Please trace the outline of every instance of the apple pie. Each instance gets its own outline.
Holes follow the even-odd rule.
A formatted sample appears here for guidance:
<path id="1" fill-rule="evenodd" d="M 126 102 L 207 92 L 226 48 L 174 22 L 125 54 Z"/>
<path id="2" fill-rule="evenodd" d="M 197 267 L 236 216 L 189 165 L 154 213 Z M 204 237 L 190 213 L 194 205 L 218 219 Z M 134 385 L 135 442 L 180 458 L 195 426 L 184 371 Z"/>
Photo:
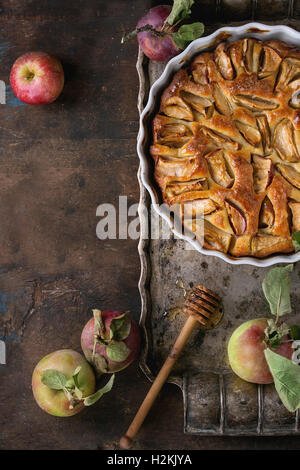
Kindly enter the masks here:
<path id="1" fill-rule="evenodd" d="M 155 166 L 155 179 L 161 191 L 162 201 L 171 206 L 177 204 L 181 209 L 183 224 L 200 238 L 200 224 L 202 231 L 204 248 L 221 251 L 235 257 L 245 256 L 264 257 L 272 254 L 293 252 L 292 233 L 300 230 L 300 50 L 279 41 L 263 41 L 247 38 L 229 43 L 220 43 L 213 52 L 204 52 L 195 57 L 190 65 L 179 70 L 161 96 L 160 108 L 153 120 L 153 135 L 150 150 Z"/>

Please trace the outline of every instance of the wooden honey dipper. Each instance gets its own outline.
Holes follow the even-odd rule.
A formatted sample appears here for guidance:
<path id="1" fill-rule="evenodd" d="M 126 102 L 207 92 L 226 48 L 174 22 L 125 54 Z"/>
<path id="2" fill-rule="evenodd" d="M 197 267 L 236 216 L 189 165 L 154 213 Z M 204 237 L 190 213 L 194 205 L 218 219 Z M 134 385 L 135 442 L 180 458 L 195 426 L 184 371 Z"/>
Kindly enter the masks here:
<path id="1" fill-rule="evenodd" d="M 182 350 L 194 329 L 199 321 L 204 327 L 212 326 L 212 318 L 219 310 L 221 298 L 212 291 L 203 286 L 199 285 L 194 288 L 188 295 L 183 307 L 183 311 L 188 317 L 174 345 L 152 385 L 128 429 L 126 433 L 120 440 L 120 447 L 124 449 L 129 449 L 135 436 L 139 430 L 170 373 Z"/>

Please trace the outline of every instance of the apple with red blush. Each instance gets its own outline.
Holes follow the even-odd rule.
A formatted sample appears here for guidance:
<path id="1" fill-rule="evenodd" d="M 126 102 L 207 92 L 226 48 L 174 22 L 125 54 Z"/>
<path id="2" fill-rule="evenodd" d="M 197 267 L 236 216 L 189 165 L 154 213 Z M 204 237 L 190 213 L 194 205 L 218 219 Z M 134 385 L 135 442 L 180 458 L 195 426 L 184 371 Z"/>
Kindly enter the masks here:
<path id="1" fill-rule="evenodd" d="M 37 105 L 50 103 L 56 100 L 62 91 L 64 84 L 64 73 L 61 61 L 45 52 L 37 51 L 26 53 L 19 57 L 13 64 L 10 74 L 10 82 L 12 90 L 18 99 L 24 103 Z"/>
<path id="2" fill-rule="evenodd" d="M 266 335 L 266 330 L 270 324 L 268 318 L 257 318 L 259 319 L 250 320 L 240 325 L 233 333 L 228 344 L 228 352 L 229 362 L 232 369 L 238 376 L 246 381 L 259 384 L 266 384 L 273 383 L 273 377 L 271 373 L 264 354 L 264 350 L 269 347 Z M 290 360 L 293 353 L 292 344 L 287 335 L 284 341 L 276 347 L 276 353 Z"/>
<path id="3" fill-rule="evenodd" d="M 122 312 L 115 310 L 110 310 L 102 311 L 94 308 L 93 316 L 86 324 L 83 329 L 81 337 L 81 346 L 87 360 L 92 364 L 98 375 L 105 373 L 113 373 L 124 369 L 132 363 L 138 354 L 140 346 L 140 332 L 138 327 L 128 312 Z"/>

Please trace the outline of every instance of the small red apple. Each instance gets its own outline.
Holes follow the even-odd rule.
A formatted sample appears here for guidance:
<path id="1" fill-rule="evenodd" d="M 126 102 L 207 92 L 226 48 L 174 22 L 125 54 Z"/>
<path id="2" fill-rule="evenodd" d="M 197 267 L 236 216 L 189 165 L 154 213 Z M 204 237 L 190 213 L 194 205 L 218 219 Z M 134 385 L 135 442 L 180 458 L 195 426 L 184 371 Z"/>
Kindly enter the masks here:
<path id="1" fill-rule="evenodd" d="M 64 85 L 64 73 L 61 62 L 54 57 L 44 52 L 28 52 L 17 59 L 12 67 L 10 75 L 10 82 L 12 90 L 18 99 L 27 104 L 47 104 L 53 102 L 60 94 Z"/>
<path id="2" fill-rule="evenodd" d="M 94 308 L 93 313 L 94 317 L 89 320 L 83 329 L 81 337 L 81 343 L 82 349 L 86 358 L 95 368 L 97 374 L 117 372 L 127 367 L 137 357 L 140 346 L 140 332 L 138 327 L 129 314 L 114 310 L 101 311 Z"/>
<path id="3" fill-rule="evenodd" d="M 150 31 L 146 31 L 138 33 L 138 42 L 146 56 L 152 60 L 159 61 L 167 61 L 182 51 L 175 45 L 175 44 L 171 36 L 167 35 L 160 38 L 156 36 Z M 137 25 L 137 29 L 149 24 L 155 29 L 159 31 L 163 28 L 165 20 L 168 18 L 172 8 L 168 5 L 159 5 L 149 10 L 146 15 L 141 18 Z M 174 32 L 177 28 L 168 26 L 169 32 Z"/>

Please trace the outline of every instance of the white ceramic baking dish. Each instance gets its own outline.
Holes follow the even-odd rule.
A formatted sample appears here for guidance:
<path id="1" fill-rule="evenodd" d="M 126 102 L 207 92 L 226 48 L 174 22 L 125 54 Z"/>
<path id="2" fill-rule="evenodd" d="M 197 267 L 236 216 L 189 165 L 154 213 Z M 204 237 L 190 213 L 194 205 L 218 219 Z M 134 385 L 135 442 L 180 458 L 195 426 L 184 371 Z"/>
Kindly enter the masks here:
<path id="1" fill-rule="evenodd" d="M 189 60 L 196 54 L 206 49 L 215 48 L 217 44 L 226 38 L 229 42 L 246 37 L 253 37 L 264 40 L 277 39 L 296 46 L 300 46 L 300 33 L 289 27 L 282 25 L 278 25 L 272 26 L 254 22 L 242 26 L 234 27 L 224 27 L 217 30 L 209 36 L 200 38 L 194 41 L 180 54 L 169 61 L 162 75 L 153 85 L 150 90 L 148 102 L 140 118 L 140 127 L 137 146 L 137 150 L 140 160 L 142 182 L 150 194 L 152 203 L 155 210 L 168 224 L 176 236 L 187 241 L 197 250 L 203 254 L 220 258 L 230 264 L 247 264 L 260 267 L 264 267 L 280 263 L 292 263 L 297 262 L 300 258 L 300 252 L 292 254 L 282 255 L 274 255 L 264 259 L 260 259 L 252 257 L 245 257 L 235 258 L 229 255 L 213 250 L 207 250 L 203 248 L 199 241 L 194 240 L 192 235 L 182 234 L 175 229 L 166 207 L 160 207 L 159 198 L 153 180 L 151 161 L 149 153 L 149 140 L 151 129 L 151 120 L 154 112 L 157 107 L 161 92 L 163 91 L 170 82 L 173 75 Z"/>

